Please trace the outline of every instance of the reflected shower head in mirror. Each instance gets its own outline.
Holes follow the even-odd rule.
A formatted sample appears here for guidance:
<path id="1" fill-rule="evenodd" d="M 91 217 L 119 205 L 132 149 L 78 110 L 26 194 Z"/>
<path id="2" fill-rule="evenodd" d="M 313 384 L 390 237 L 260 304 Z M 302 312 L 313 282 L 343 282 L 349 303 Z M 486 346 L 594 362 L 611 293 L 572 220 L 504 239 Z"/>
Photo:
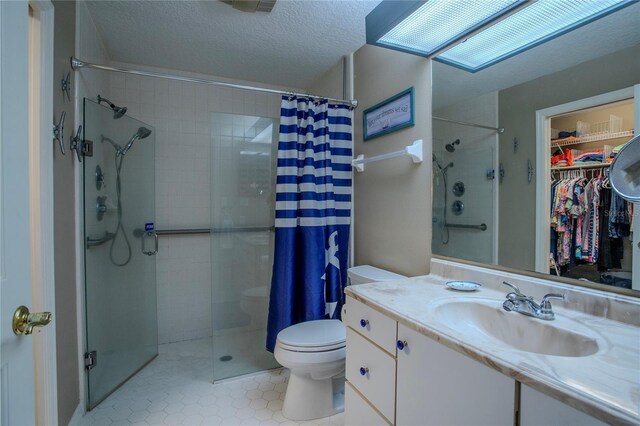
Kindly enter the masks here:
<path id="1" fill-rule="evenodd" d="M 120 150 L 120 155 L 124 155 L 129 151 L 136 140 L 140 139 L 144 139 L 148 137 L 152 132 L 151 130 L 145 127 L 140 127 L 127 144 L 124 149 Z"/>
<path id="2" fill-rule="evenodd" d="M 445 173 L 447 173 L 446 172 L 448 168 L 452 168 L 454 165 L 453 161 L 448 164 L 443 168 L 438 161 L 436 155 L 434 154 L 432 154 L 432 160 L 436 165 L 438 168 L 440 172 Z"/>
<path id="3" fill-rule="evenodd" d="M 451 143 L 446 145 L 445 148 L 448 152 L 453 152 L 456 150 L 455 145 L 459 145 L 461 140 L 457 139 Z"/>
<path id="4" fill-rule="evenodd" d="M 109 100 L 98 95 L 97 97 L 98 101 L 99 104 L 103 102 L 107 103 L 109 106 L 114 112 L 113 118 L 118 119 L 122 117 L 126 114 L 127 110 L 127 107 L 120 107 L 116 105 Z"/>

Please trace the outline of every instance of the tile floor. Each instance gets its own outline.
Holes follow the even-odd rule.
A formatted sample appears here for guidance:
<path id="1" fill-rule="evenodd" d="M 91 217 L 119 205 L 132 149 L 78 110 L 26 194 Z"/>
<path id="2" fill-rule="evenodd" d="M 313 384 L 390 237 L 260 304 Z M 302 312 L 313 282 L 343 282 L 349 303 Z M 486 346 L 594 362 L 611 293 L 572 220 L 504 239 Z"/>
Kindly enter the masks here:
<path id="1" fill-rule="evenodd" d="M 158 357 L 95 408 L 82 418 L 82 425 L 228 425 L 343 425 L 343 414 L 313 421 L 298 423 L 290 421 L 283 416 L 281 410 L 288 378 L 288 371 L 283 369 L 271 370 L 218 383 L 211 384 L 212 369 L 211 348 L 204 339 L 184 342 L 160 345 Z"/>

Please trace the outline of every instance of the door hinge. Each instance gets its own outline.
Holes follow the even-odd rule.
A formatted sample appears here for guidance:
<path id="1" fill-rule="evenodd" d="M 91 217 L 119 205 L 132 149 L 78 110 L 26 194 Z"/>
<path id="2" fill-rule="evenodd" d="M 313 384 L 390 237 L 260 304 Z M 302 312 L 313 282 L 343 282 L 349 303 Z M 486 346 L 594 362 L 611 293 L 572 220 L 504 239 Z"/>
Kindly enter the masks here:
<path id="1" fill-rule="evenodd" d="M 92 157 L 93 155 L 93 141 L 89 140 L 84 140 L 81 145 L 82 149 L 82 155 L 85 157 Z"/>
<path id="2" fill-rule="evenodd" d="M 95 351 L 91 351 L 86 353 L 85 354 L 84 358 L 85 362 L 85 367 L 87 370 L 91 370 L 93 368 L 97 365 L 97 352 Z"/>
<path id="3" fill-rule="evenodd" d="M 486 177 L 488 180 L 492 180 L 495 179 L 495 170 L 493 169 L 489 169 L 488 171 L 487 169 Z"/>

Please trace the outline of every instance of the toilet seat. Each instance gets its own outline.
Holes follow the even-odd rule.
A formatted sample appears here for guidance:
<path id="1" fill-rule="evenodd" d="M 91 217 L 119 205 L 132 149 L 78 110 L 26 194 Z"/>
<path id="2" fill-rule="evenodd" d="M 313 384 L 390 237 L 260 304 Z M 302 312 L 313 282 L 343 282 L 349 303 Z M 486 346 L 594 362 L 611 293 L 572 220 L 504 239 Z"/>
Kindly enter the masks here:
<path id="1" fill-rule="evenodd" d="M 332 351 L 344 348 L 346 343 L 346 329 L 343 323 L 338 320 L 316 320 L 301 323 L 291 326 L 281 331 L 277 337 L 277 343 L 282 349 L 297 352 L 323 352 Z"/>

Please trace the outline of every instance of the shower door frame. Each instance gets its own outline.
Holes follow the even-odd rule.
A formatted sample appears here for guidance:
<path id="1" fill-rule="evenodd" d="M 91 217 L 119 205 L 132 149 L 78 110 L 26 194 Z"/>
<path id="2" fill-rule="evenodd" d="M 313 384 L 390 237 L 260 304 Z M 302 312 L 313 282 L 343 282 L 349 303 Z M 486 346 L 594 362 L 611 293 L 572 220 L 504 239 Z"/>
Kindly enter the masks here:
<path id="1" fill-rule="evenodd" d="M 32 253 L 32 310 L 54 310 L 54 318 L 46 333 L 34 333 L 34 364 L 36 368 L 35 381 L 36 421 L 45 424 L 55 424 L 58 420 L 58 406 L 56 345 L 54 255 L 54 218 L 49 212 L 54 211 L 53 168 L 53 146 L 51 142 L 51 117 L 53 117 L 54 91 L 53 79 L 54 69 L 54 6 L 50 0 L 32 0 L 27 2 L 33 11 L 33 18 L 29 18 L 30 45 L 27 54 L 34 65 L 29 68 L 29 73 L 36 71 L 29 78 L 29 127 L 34 137 L 29 136 L 29 161 L 34 169 L 30 176 L 34 178 L 30 183 L 31 207 L 38 211 L 34 218 L 32 211 L 31 233 Z"/>

